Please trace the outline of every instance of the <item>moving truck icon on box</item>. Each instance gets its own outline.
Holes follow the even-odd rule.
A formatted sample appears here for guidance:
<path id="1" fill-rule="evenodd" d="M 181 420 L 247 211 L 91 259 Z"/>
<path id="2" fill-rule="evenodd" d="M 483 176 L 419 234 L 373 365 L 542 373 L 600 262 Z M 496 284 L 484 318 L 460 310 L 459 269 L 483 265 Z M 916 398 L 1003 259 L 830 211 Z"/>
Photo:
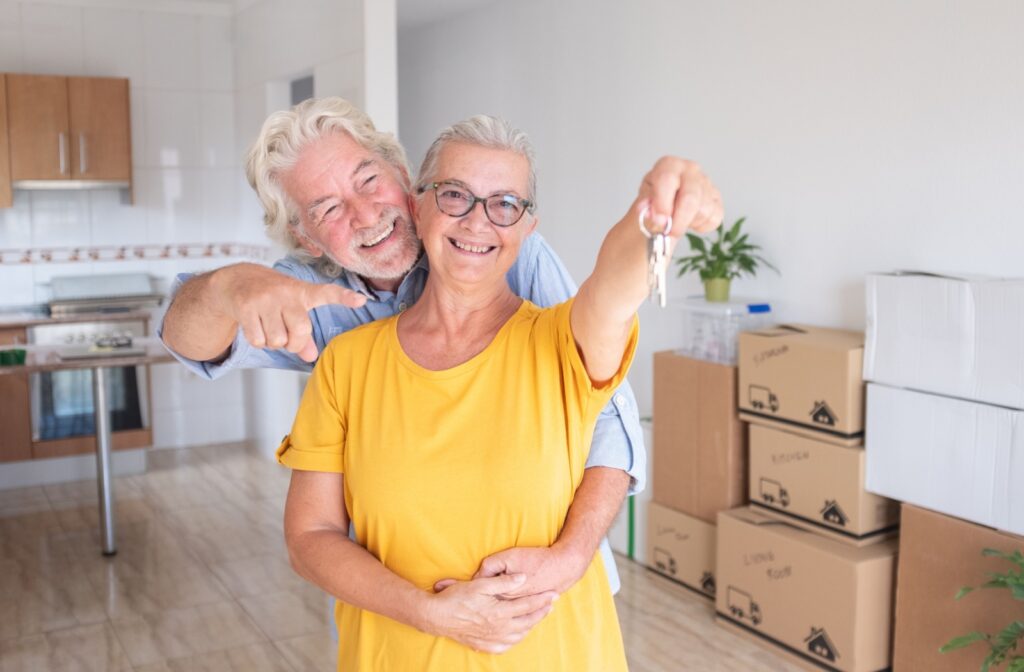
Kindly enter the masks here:
<path id="1" fill-rule="evenodd" d="M 732 616 L 738 619 L 746 619 L 756 626 L 760 624 L 762 617 L 760 606 L 752 600 L 750 594 L 733 586 L 729 586 L 727 590 L 727 603 L 729 611 Z"/>
<path id="2" fill-rule="evenodd" d="M 760 411 L 766 408 L 770 409 L 773 413 L 777 412 L 779 408 L 779 402 L 777 397 L 768 387 L 756 385 L 750 385 L 748 390 L 750 405 L 755 409 Z"/>
<path id="3" fill-rule="evenodd" d="M 760 494 L 761 498 L 765 503 L 773 505 L 779 505 L 783 507 L 788 507 L 790 502 L 789 493 L 778 481 L 762 477 L 759 482 L 760 484 Z"/>
<path id="4" fill-rule="evenodd" d="M 674 575 L 677 573 L 677 565 L 676 561 L 669 552 L 656 546 L 654 549 L 654 562 L 657 569 L 663 573 L 668 573 Z"/>

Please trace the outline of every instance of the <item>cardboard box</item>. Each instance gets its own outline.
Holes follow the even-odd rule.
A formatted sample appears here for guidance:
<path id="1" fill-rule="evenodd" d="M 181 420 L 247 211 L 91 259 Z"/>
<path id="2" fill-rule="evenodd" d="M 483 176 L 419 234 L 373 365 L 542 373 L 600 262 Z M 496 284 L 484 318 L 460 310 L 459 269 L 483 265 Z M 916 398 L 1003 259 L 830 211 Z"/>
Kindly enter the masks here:
<path id="1" fill-rule="evenodd" d="M 611 525 L 607 536 L 613 551 L 647 565 L 646 542 L 648 505 L 652 498 L 652 461 L 648 453 L 646 463 L 647 487 L 638 494 L 628 497 Z M 652 443 L 651 421 L 642 419 L 641 424 L 645 446 L 648 450 Z"/>
<path id="2" fill-rule="evenodd" d="M 648 511 L 647 557 L 649 567 L 661 574 L 678 582 L 704 596 L 714 599 L 716 590 L 715 568 L 716 538 L 715 526 L 695 518 L 656 503 L 650 503 Z"/>
<path id="3" fill-rule="evenodd" d="M 946 276 L 917 273 L 870 274 L 866 280 L 867 323 L 864 378 L 873 382 L 962 398 L 1024 410 L 1024 279 L 1002 279 L 973 276 Z"/>
<path id="4" fill-rule="evenodd" d="M 654 468 L 652 481 L 654 501 L 713 524 L 717 513 L 745 503 L 747 495 L 745 429 L 737 417 L 736 400 L 736 367 L 695 360 L 667 351 L 654 354 Z"/>
<path id="5" fill-rule="evenodd" d="M 897 542 L 892 539 L 864 547 L 850 546 L 786 524 L 747 508 L 721 513 L 718 518 L 717 581 L 716 613 L 721 620 L 820 669 L 848 672 L 874 672 L 889 667 Z"/>
<path id="6" fill-rule="evenodd" d="M 775 328 L 741 333 L 739 341 L 739 408 L 743 419 L 821 438 L 843 445 L 860 445 L 863 434 L 863 335 L 857 332 L 802 326 L 783 325 Z"/>
<path id="7" fill-rule="evenodd" d="M 992 548 L 1006 552 L 1024 551 L 1024 537 L 1009 535 L 910 505 L 904 505 L 897 588 L 894 663 L 896 671 L 959 672 L 978 669 L 989 648 L 982 643 L 944 654 L 939 654 L 939 648 L 953 638 L 974 631 L 998 633 L 1011 622 L 1022 618 L 1022 602 L 1013 599 L 1008 590 L 977 590 L 958 601 L 953 598 L 962 586 L 978 586 L 987 580 L 986 572 L 1004 572 L 1013 565 L 1001 559 L 981 556 L 982 548 Z"/>
<path id="8" fill-rule="evenodd" d="M 895 501 L 865 491 L 865 452 L 863 448 L 840 446 L 767 427 L 751 425 L 749 429 L 750 503 L 764 513 L 844 542 L 856 545 L 867 545 L 893 535 L 898 531 L 899 505 Z"/>
<path id="9" fill-rule="evenodd" d="M 1016 534 L 1024 534 L 1024 444 L 1024 411 L 890 387 L 873 383 L 868 385 L 867 489 L 872 492 Z"/>

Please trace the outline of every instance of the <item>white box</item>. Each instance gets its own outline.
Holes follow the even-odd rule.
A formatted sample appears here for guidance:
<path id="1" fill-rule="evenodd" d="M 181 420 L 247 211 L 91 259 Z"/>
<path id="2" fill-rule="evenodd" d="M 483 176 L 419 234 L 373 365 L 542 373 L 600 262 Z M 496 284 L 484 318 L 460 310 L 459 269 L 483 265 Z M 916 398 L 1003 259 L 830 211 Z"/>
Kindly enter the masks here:
<path id="1" fill-rule="evenodd" d="M 866 280 L 866 320 L 864 380 L 1020 409 L 1024 409 L 1024 279 L 1003 279 L 974 276 L 952 276 L 902 272 L 890 274 L 870 274 Z"/>
<path id="2" fill-rule="evenodd" d="M 642 419 L 641 424 L 647 455 L 647 484 L 645 490 L 631 497 L 627 497 L 609 530 L 607 536 L 612 549 L 627 557 L 646 564 L 646 542 L 648 507 L 653 495 L 652 480 L 653 476 L 651 448 L 653 444 L 652 437 L 652 422 Z M 632 528 L 633 540 L 633 551 L 631 554 L 629 546 L 630 528 Z M 630 517 L 630 502 L 631 498 L 633 502 L 633 517 Z"/>
<path id="3" fill-rule="evenodd" d="M 868 491 L 1016 534 L 1024 533 L 1024 411 L 891 387 L 872 383 L 867 386 L 866 487 Z"/>

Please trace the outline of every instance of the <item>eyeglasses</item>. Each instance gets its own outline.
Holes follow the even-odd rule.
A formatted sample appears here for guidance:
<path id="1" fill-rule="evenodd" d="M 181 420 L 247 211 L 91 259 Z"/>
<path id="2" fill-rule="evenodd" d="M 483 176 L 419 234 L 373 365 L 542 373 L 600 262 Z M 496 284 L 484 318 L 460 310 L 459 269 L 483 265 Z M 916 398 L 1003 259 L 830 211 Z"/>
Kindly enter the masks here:
<path id="1" fill-rule="evenodd" d="M 510 193 L 494 194 L 485 198 L 476 196 L 470 191 L 457 183 L 445 181 L 426 184 L 419 187 L 417 191 L 422 194 L 429 189 L 434 189 L 437 207 L 442 213 L 454 217 L 462 217 L 470 213 L 478 202 L 483 203 L 486 216 L 490 222 L 499 227 L 508 227 L 516 224 L 527 211 L 533 212 L 534 203 Z"/>

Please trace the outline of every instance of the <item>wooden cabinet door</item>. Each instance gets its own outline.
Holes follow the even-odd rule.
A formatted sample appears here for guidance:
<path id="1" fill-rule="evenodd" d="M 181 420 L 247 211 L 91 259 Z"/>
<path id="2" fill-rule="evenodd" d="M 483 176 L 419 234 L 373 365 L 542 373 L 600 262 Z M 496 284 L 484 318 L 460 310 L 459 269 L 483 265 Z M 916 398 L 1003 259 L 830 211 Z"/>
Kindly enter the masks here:
<path id="1" fill-rule="evenodd" d="M 6 92 L 6 76 L 0 73 L 0 208 L 8 208 L 13 206 L 13 197 L 11 183 L 8 132 Z"/>
<path id="2" fill-rule="evenodd" d="M 29 375 L 24 373 L 0 375 L 0 462 L 32 459 L 32 447 L 29 385 Z M 0 329 L 0 348 L 19 343 L 24 344 L 26 333 L 24 329 Z"/>
<path id="3" fill-rule="evenodd" d="M 68 90 L 70 117 L 70 135 L 73 159 L 70 166 L 73 179 L 131 181 L 131 153 L 128 79 L 69 77 Z"/>
<path id="4" fill-rule="evenodd" d="M 6 76 L 7 87 L 11 180 L 43 180 L 66 179 L 70 178 L 72 161 L 70 144 L 67 84 L 67 78 L 58 76 L 10 75 Z"/>

